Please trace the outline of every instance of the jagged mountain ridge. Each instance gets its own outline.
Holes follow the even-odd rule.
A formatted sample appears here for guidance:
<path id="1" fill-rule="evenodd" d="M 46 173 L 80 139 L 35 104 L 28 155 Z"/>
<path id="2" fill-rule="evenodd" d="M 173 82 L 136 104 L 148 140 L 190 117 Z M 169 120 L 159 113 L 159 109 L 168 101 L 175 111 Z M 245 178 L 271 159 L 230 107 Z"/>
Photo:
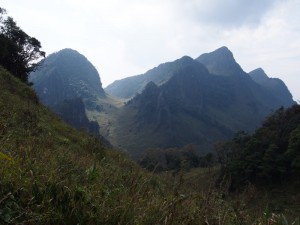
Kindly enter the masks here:
<path id="1" fill-rule="evenodd" d="M 183 58 L 178 59 L 173 62 L 169 62 L 161 64 L 158 66 L 148 71 L 144 74 L 129 77 L 119 80 L 115 81 L 111 84 L 106 87 L 105 90 L 108 93 L 116 97 L 124 99 L 129 99 L 135 96 L 136 94 L 141 93 L 145 86 L 151 81 L 159 85 L 160 85 L 167 81 L 171 78 L 173 73 L 177 70 L 184 64 L 193 61 L 192 57 L 186 56 L 181 57 Z"/>
<path id="2" fill-rule="evenodd" d="M 267 115 L 281 106 L 289 106 L 294 104 L 291 95 L 281 99 L 277 98 L 273 92 L 253 80 L 235 61 L 231 52 L 225 47 L 210 53 L 200 56 L 201 60 L 188 58 L 184 58 L 168 64 L 177 69 L 169 71 L 170 79 L 160 85 L 152 81 L 148 83 L 143 91 L 128 102 L 123 108 L 119 116 L 117 136 L 125 136 L 117 140 L 116 145 L 128 150 L 133 157 L 138 157 L 145 148 L 154 148 L 181 147 L 191 143 L 197 145 L 202 152 L 210 151 L 213 143 L 218 140 L 224 140 L 232 137 L 234 133 L 240 130 L 251 132 L 256 128 Z M 208 64 L 211 71 L 199 61 L 203 61 Z M 213 59 L 216 54 L 216 60 L 213 64 Z M 230 61 L 230 65 L 223 62 Z"/>
<path id="3" fill-rule="evenodd" d="M 204 54 L 196 59 L 186 56 L 172 62 L 164 63 L 142 75 L 126 78 L 115 83 L 113 87 L 120 92 L 123 98 L 132 98 L 124 106 L 116 101 L 114 102 L 108 99 L 110 96 L 101 91 L 100 95 L 92 91 L 91 95 L 88 90 L 81 96 L 86 106 L 86 111 L 89 118 L 98 122 L 101 128 L 99 132 L 115 146 L 125 150 L 134 158 L 138 158 L 145 149 L 153 148 L 181 147 L 188 144 L 195 144 L 202 153 L 211 151 L 214 141 L 230 139 L 237 130 L 245 130 L 251 132 L 256 128 L 267 115 L 281 106 L 290 106 L 294 103 L 288 89 L 284 90 L 288 93 L 282 99 L 275 97 L 276 88 L 272 91 L 265 86 L 255 80 L 245 72 L 235 60 L 228 48 L 223 47 L 211 53 Z M 66 90 L 72 87 L 72 83 L 62 82 Z M 63 88 L 61 84 L 56 86 Z M 101 96 L 96 98 L 93 96 Z"/>

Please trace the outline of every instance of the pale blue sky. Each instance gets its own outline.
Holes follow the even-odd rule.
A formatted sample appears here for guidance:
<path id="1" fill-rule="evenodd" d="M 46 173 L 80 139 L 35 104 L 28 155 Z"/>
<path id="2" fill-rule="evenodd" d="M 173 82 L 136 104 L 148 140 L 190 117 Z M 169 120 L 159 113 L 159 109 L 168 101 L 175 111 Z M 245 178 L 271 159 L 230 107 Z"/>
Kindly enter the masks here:
<path id="1" fill-rule="evenodd" d="M 7 9 L 9 15 L 13 17 L 24 31 L 40 40 L 47 55 L 65 48 L 72 48 L 85 55 L 96 67 L 100 74 L 103 86 L 107 85 L 117 79 L 142 73 L 161 63 L 174 60 L 184 55 L 188 55 L 195 58 L 203 53 L 212 51 L 222 46 L 227 46 L 233 53 L 236 60 L 246 72 L 262 67 L 269 76 L 281 78 L 291 91 L 295 100 L 300 99 L 300 0 L 174 0 L 49 0 L 2 0 L 0 6 Z"/>

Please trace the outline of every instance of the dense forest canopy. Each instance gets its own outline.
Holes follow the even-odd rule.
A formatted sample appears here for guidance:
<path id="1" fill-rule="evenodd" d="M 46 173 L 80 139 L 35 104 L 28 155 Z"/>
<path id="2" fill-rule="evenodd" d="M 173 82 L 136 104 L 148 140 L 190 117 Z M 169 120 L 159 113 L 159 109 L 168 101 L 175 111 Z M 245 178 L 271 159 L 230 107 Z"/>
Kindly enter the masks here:
<path id="1" fill-rule="evenodd" d="M 238 187 L 248 182 L 256 184 L 268 185 L 279 184 L 284 182 L 299 179 L 293 179 L 300 176 L 300 105 L 295 105 L 287 109 L 281 108 L 274 112 L 253 135 L 248 135 L 242 132 L 237 134 L 233 140 L 217 147 L 220 157 L 224 172 L 231 178 L 233 187 Z"/>
<path id="2" fill-rule="evenodd" d="M 39 41 L 35 38 L 30 36 L 21 29 L 16 23 L 12 17 L 6 15 L 6 10 L 0 7 L 0 64 L 14 75 L 20 79 L 24 82 L 28 83 L 28 77 L 29 73 L 36 70 L 40 64 L 40 59 L 45 56 L 45 52 L 41 51 L 41 45 Z"/>

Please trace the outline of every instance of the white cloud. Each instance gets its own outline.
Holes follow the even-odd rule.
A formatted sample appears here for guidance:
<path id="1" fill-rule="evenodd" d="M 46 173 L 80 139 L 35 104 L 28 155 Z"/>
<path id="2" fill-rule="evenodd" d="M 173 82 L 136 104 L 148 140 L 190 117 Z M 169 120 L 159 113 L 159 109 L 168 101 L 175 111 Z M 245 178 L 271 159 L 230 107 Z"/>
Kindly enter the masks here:
<path id="1" fill-rule="evenodd" d="M 240 26 L 245 24 L 250 25 L 254 25 L 259 24 L 261 19 L 267 11 L 271 9 L 278 0 L 263 0 L 265 1 L 257 0 L 221 0 L 223 1 L 216 0 L 212 0 L 208 1 L 204 0 L 192 0 L 184 2 L 185 8 L 190 15 L 196 20 L 202 23 L 206 23 L 217 26 L 235 27 Z"/>
<path id="2" fill-rule="evenodd" d="M 296 99 L 300 99 L 300 90 L 296 87 L 300 82 L 300 71 L 298 66 L 300 49 L 300 0 L 221 0 L 188 0 L 129 0 L 125 1 L 117 0 L 54 0 L 50 1 L 30 0 L 4 0 L 1 6 L 8 10 L 8 14 L 12 16 L 26 32 L 40 40 L 45 50 L 48 54 L 66 47 L 76 49 L 87 57 L 98 68 L 104 86 L 123 77 L 142 73 L 163 62 L 174 60 L 184 55 L 195 57 L 224 45 L 228 46 L 234 54 L 236 59 L 247 72 L 261 66 L 272 76 L 279 77 L 284 80 L 291 90 Z"/>

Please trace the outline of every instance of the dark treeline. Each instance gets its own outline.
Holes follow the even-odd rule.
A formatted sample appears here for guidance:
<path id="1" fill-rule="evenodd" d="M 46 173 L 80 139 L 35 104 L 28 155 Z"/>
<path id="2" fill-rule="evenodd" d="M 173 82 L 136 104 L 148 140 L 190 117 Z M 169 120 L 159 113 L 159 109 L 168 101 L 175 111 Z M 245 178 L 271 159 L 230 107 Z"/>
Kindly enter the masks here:
<path id="1" fill-rule="evenodd" d="M 6 15 L 6 10 L 0 7 L 0 65 L 1 65 L 10 72 L 24 82 L 28 83 L 28 77 L 29 73 L 36 70 L 40 64 L 40 59 L 45 56 L 45 52 L 41 51 L 41 45 L 39 41 L 35 38 L 30 36 L 23 31 L 16 23 L 12 17 Z"/>
<path id="2" fill-rule="evenodd" d="M 231 187 L 235 189 L 249 183 L 260 185 L 272 185 L 281 184 L 288 181 L 298 182 L 300 175 L 300 105 L 295 105 L 287 109 L 280 108 L 265 120 L 262 126 L 252 135 L 248 135 L 242 132 L 236 134 L 236 136 L 229 142 L 217 145 L 216 148 L 222 168 L 222 174 L 231 179 Z"/>
<path id="3" fill-rule="evenodd" d="M 159 172 L 171 170 L 178 171 L 183 169 L 187 170 L 198 167 L 211 167 L 219 164 L 221 168 L 220 181 L 225 179 L 229 182 L 232 190 L 241 188 L 250 183 L 257 185 L 278 185 L 287 182 L 292 182 L 297 184 L 300 176 L 300 105 L 295 105 L 287 109 L 281 108 L 276 111 L 267 118 L 262 125 L 254 134 L 250 135 L 243 131 L 236 133 L 233 139 L 227 142 L 216 142 L 214 146 L 215 152 L 200 156 L 195 146 L 189 145 L 182 148 L 154 149 L 147 150 L 141 158 L 139 162 L 141 166 L 151 171 Z"/>
<path id="4" fill-rule="evenodd" d="M 169 148 L 165 149 L 159 148 L 151 149 L 147 149 L 139 161 L 140 165 L 150 171 L 158 172 L 174 170 L 172 171 L 187 170 L 192 168 L 203 167 L 210 167 L 214 165 L 215 161 L 215 156 L 211 153 L 202 156 L 198 154 L 197 147 L 191 144 L 181 148 Z"/>

